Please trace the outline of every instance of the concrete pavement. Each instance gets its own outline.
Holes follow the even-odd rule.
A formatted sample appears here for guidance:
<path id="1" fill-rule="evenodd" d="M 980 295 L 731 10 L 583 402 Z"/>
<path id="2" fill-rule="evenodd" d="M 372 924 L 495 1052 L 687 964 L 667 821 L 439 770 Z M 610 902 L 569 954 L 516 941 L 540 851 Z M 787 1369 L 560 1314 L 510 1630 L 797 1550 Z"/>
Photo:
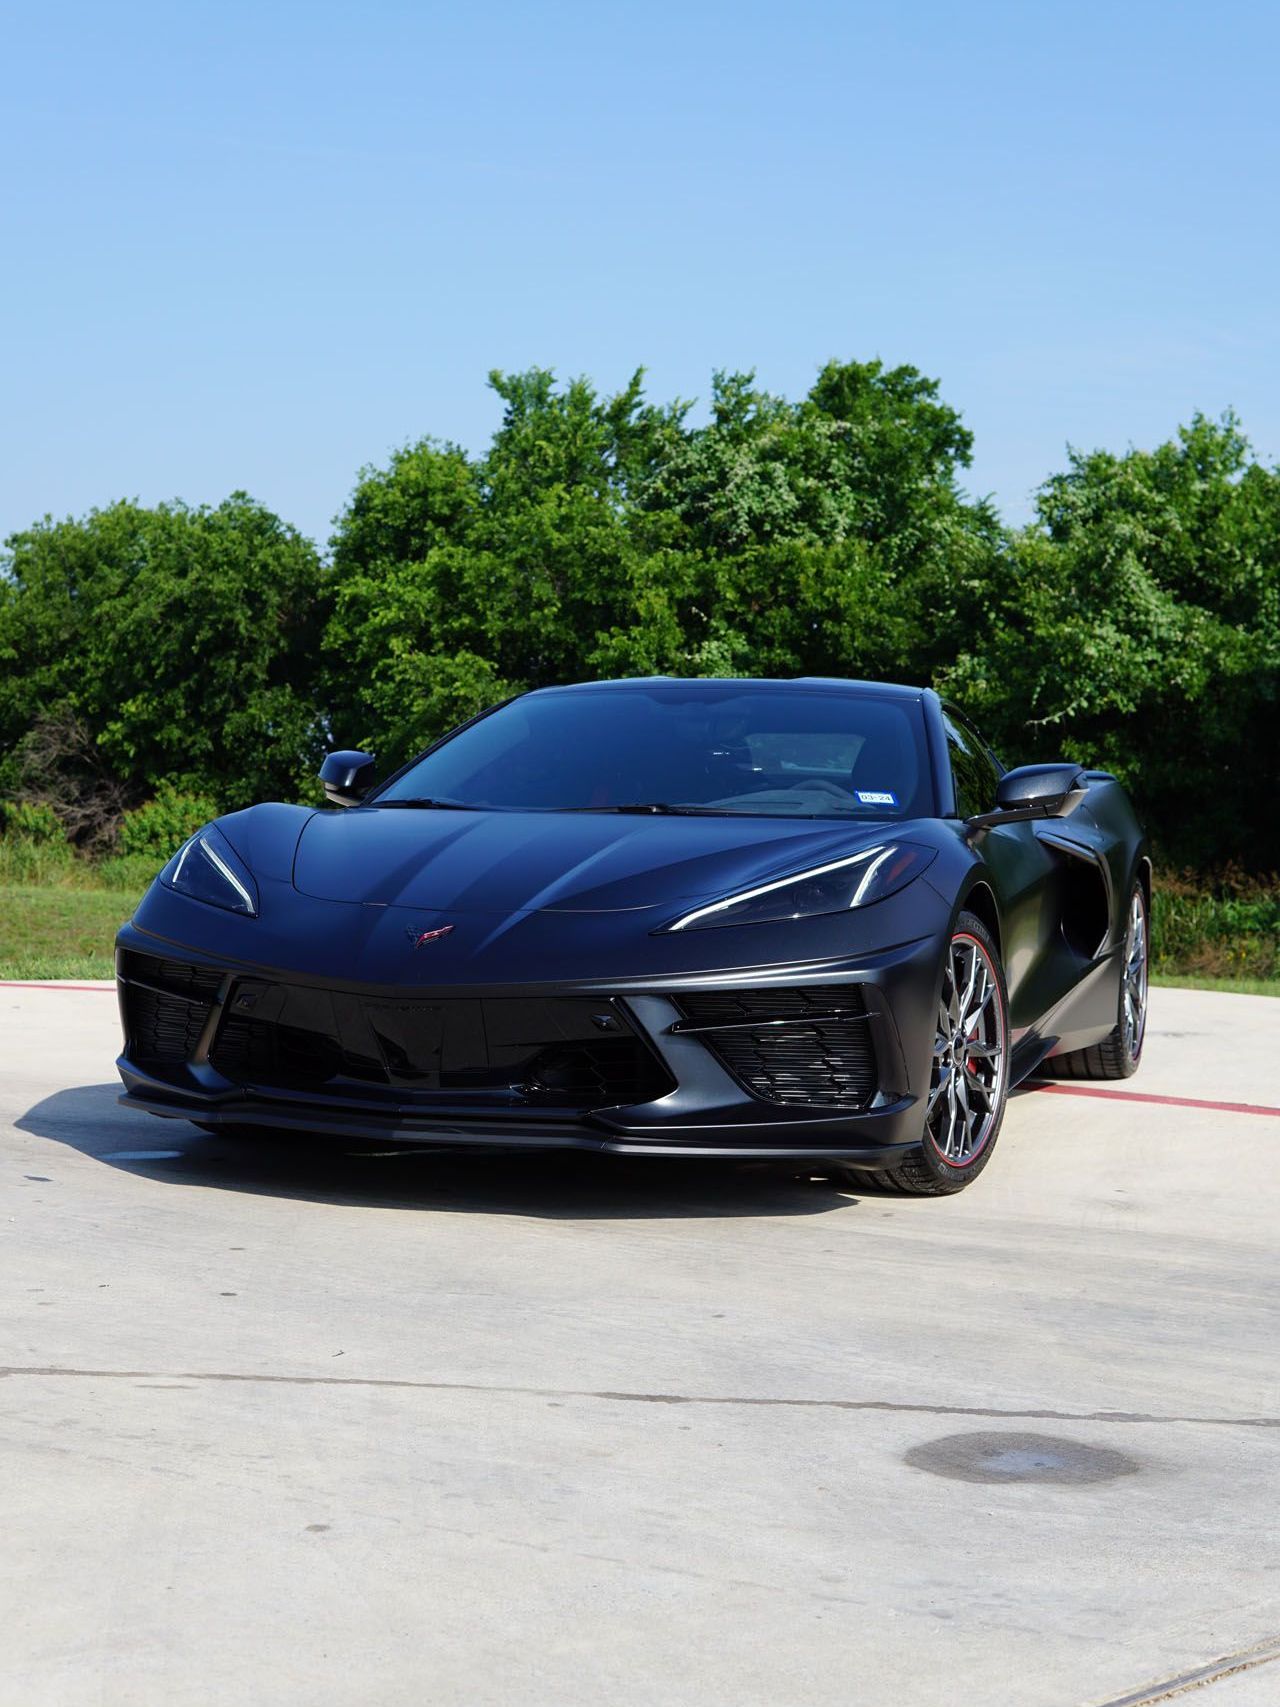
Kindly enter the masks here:
<path id="1" fill-rule="evenodd" d="M 1198 1698 L 1232 1707 L 1280 1701 L 1280 1603 L 1279 1116 L 1142 1100 L 1152 1095 L 1276 1107 L 1280 1002 L 1157 989 L 1144 1070 L 1114 1098 L 1019 1094 L 988 1172 L 957 1200 L 907 1201 L 770 1169 L 557 1158 L 494 1159 L 249 1147 L 117 1107 L 114 1000 L 91 989 L 0 987 L 0 1488 L 0 1707 L 558 1703 L 1028 1707 L 1165 1699 L 1177 1680 L 1222 1662 Z"/>

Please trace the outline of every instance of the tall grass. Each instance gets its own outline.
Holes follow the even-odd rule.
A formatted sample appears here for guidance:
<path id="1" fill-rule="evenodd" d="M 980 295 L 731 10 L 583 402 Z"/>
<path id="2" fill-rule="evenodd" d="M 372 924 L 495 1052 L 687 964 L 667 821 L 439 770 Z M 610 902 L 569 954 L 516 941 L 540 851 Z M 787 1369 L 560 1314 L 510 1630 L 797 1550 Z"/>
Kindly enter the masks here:
<path id="1" fill-rule="evenodd" d="M 108 890 L 140 896 L 155 876 L 163 861 L 149 855 L 120 855 L 93 861 L 76 856 L 67 844 L 40 842 L 21 837 L 0 836 L 0 888 L 61 888 L 81 890 Z"/>
<path id="2" fill-rule="evenodd" d="M 1188 974 L 1203 978 L 1242 979 L 1274 979 L 1280 976 L 1280 877 L 1253 877 L 1230 865 L 1209 879 L 1189 872 L 1157 878 L 1154 888 L 1152 929 L 1153 971 L 1162 975 Z"/>

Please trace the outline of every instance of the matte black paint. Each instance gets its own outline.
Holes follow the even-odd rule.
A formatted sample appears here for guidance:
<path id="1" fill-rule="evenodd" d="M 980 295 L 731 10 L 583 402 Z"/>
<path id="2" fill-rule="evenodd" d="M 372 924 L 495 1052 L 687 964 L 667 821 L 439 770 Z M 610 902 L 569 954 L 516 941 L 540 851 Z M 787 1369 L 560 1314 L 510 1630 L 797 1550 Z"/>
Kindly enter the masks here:
<path id="1" fill-rule="evenodd" d="M 1102 1040 L 1116 1023 L 1128 897 L 1135 881 L 1149 882 L 1145 839 L 1122 788 L 1102 772 L 1087 772 L 1085 799 L 1068 817 L 979 827 L 957 819 L 939 700 L 930 690 L 810 680 L 805 690 L 885 694 L 912 703 L 923 718 L 941 816 L 877 826 L 863 821 L 379 809 L 376 788 L 364 805 L 340 811 L 267 803 L 218 819 L 219 828 L 258 880 L 260 916 L 251 919 L 199 903 L 155 882 L 118 938 L 118 949 L 223 974 L 189 1057 L 156 1070 L 128 1037 L 119 1064 L 127 1102 L 163 1115 L 410 1142 L 594 1148 L 656 1154 L 788 1156 L 888 1165 L 920 1144 L 945 943 L 966 905 L 992 922 L 1009 986 L 1013 1083 L 1049 1055 Z M 467 998 L 561 1003 L 592 996 L 645 1041 L 672 1090 L 632 1106 L 566 1107 L 440 1085 L 298 1090 L 236 1083 L 215 1067 L 216 1039 L 243 980 L 314 991 L 318 1009 L 353 1000 L 445 1006 Z M 761 1101 L 682 1020 L 681 991 L 859 986 L 876 1060 L 878 1089 L 864 1112 Z M 820 918 L 673 933 L 660 929 L 694 904 L 844 855 L 885 835 L 931 846 L 938 854 L 922 877 L 876 905 Z M 453 929 L 415 949 L 413 941 L 449 924 Z"/>

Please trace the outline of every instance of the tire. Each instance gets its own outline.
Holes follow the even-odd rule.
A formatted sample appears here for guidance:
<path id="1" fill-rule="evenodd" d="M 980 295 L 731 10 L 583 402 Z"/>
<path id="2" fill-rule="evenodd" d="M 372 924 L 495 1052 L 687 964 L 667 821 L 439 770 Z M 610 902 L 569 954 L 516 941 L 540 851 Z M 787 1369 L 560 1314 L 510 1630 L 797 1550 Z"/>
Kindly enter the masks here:
<path id="1" fill-rule="evenodd" d="M 950 1196 L 966 1188 L 986 1167 L 998 1139 L 1007 1100 L 1009 1061 L 1007 987 L 995 942 L 981 920 L 966 911 L 960 915 L 950 937 L 941 977 L 933 1060 L 921 1148 L 893 1168 L 873 1175 L 878 1184 L 906 1195 Z"/>
<path id="2" fill-rule="evenodd" d="M 1129 898 L 1116 1027 L 1102 1043 L 1052 1057 L 1040 1065 L 1040 1074 L 1059 1078 L 1117 1080 L 1132 1077 L 1141 1061 L 1147 1015 L 1150 934 L 1146 895 L 1141 883 L 1135 883 Z"/>

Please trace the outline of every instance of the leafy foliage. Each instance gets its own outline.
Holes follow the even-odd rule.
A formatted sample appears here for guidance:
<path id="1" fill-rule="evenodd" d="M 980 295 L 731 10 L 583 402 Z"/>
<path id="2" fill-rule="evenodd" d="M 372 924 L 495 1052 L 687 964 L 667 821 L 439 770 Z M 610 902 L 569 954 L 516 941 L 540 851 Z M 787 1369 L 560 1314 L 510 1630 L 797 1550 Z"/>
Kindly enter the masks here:
<path id="1" fill-rule="evenodd" d="M 21 841 L 41 848 L 66 846 L 66 836 L 60 819 L 51 806 L 44 802 L 10 801 L 0 803 L 0 831 L 8 841 Z"/>
<path id="2" fill-rule="evenodd" d="M 1019 757 L 1055 748 L 1117 771 L 1144 808 L 1167 852 L 1202 867 L 1234 858 L 1256 871 L 1274 865 L 1280 840 L 1272 788 L 1280 771 L 1276 689 L 1280 679 L 1280 472 L 1252 463 L 1237 421 L 1230 415 L 1215 424 L 1200 416 L 1154 452 L 1071 454 L 1069 470 L 1045 482 L 1036 524 L 1015 541 L 1010 579 L 989 589 L 987 638 L 944 673 L 955 689 Z"/>
<path id="3" fill-rule="evenodd" d="M 715 374 L 709 423 L 692 429 L 683 402 L 660 409 L 646 402 L 639 372 L 621 393 L 603 398 L 583 379 L 559 389 L 546 371 L 490 377 L 506 408 L 489 453 L 471 465 L 468 483 L 457 447 L 424 442 L 394 456 L 386 470 L 365 470 L 334 536 L 335 606 L 326 641 L 343 668 L 333 674 L 331 701 L 349 734 L 397 762 L 451 723 L 512 691 L 593 674 L 927 674 L 953 656 L 954 634 L 969 612 L 1002 536 L 990 510 L 963 500 L 956 481 L 971 444 L 958 416 L 914 369 L 830 363 L 806 398 L 795 405 L 757 389 L 752 374 Z"/>
<path id="4" fill-rule="evenodd" d="M 19 792 L 29 780 L 22 748 L 42 716 L 67 719 L 85 730 L 105 767 L 139 800 L 167 780 L 208 789 L 230 806 L 298 788 L 323 744 L 313 693 L 314 666 L 324 619 L 327 586 L 315 548 L 263 507 L 239 493 L 213 509 L 171 504 L 149 509 L 124 501 L 79 520 L 44 521 L 10 539 L 0 587 L 0 787 Z"/>
<path id="5" fill-rule="evenodd" d="M 1188 973 L 1220 978 L 1273 979 L 1280 975 L 1280 876 L 1253 878 L 1228 864 L 1209 885 L 1189 873 L 1162 877 L 1156 883 L 1153 895 L 1154 970 L 1161 973 Z"/>
<path id="6" fill-rule="evenodd" d="M 124 815 L 119 832 L 119 849 L 123 856 L 143 856 L 150 860 L 164 861 L 190 836 L 219 814 L 218 803 L 210 797 L 182 791 L 170 783 L 163 783 L 152 800 Z"/>
<path id="7" fill-rule="evenodd" d="M 0 572 L 0 796 L 49 803 L 78 846 L 135 845 L 157 858 L 193 824 L 183 796 L 230 808 L 265 795 L 309 793 L 317 753 L 328 742 L 369 746 L 394 765 L 463 717 L 523 688 L 602 674 L 864 675 L 938 684 L 985 723 L 1007 762 L 1066 754 L 1119 772 L 1168 858 L 1215 867 L 1231 856 L 1255 871 L 1280 865 L 1273 801 L 1280 655 L 1280 473 L 1255 462 L 1237 421 L 1196 418 L 1170 442 L 1148 451 L 1074 453 L 1041 490 L 1035 522 L 1016 534 L 961 487 L 973 442 L 959 415 L 915 368 L 831 361 L 797 402 L 765 392 L 750 373 L 716 373 L 707 420 L 693 425 L 687 403 L 650 403 L 639 370 L 616 395 L 539 370 L 490 376 L 504 416 L 483 456 L 428 438 L 363 471 L 336 525 L 327 566 L 310 543 L 242 493 L 212 509 L 124 504 L 16 534 Z"/>

